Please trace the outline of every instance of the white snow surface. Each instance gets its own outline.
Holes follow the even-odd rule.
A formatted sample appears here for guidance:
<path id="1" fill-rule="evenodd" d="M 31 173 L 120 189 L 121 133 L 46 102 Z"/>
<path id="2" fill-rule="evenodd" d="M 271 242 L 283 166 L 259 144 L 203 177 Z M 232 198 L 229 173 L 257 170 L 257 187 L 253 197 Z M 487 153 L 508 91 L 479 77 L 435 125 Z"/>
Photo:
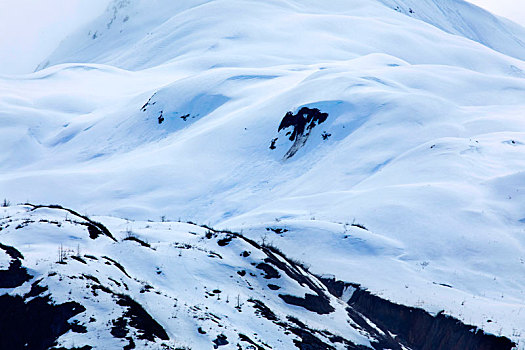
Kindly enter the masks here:
<path id="1" fill-rule="evenodd" d="M 0 76 L 0 194 L 14 203 L 57 203 L 91 215 L 103 215 L 102 222 L 122 227 L 118 217 L 133 220 L 190 220 L 244 233 L 255 240 L 266 239 L 292 257 L 308 263 L 315 274 L 333 273 L 340 280 L 358 283 L 382 297 L 437 313 L 441 310 L 491 333 L 507 336 L 525 350 L 525 60 L 525 28 L 459 0 L 366 0 L 304 1 L 200 0 L 117 0 L 98 19 L 64 41 L 34 75 Z M 277 130 L 284 115 L 306 106 L 330 114 L 325 122 L 313 128 L 304 146 L 290 159 L 282 159 L 292 144 L 283 131 Z M 132 262 L 137 270 L 151 268 L 147 257 Z M 160 225 L 154 237 L 164 243 L 165 226 Z M 288 229 L 279 235 L 265 229 L 269 227 Z M 34 236 L 16 238 L 29 245 Z M 55 251 L 59 240 L 47 242 Z M 23 253 L 38 259 L 37 251 Z M 275 149 L 268 148 L 276 137 Z"/>
<path id="2" fill-rule="evenodd" d="M 90 240 L 83 218 L 62 209 L 22 206 L 4 209 L 0 221 L 2 242 L 23 254 L 23 264 L 34 279 L 8 291 L 9 295 L 25 295 L 35 285 L 46 288 L 42 295 L 49 294 L 55 305 L 73 301 L 78 302 L 86 309 L 71 320 L 85 326 L 87 332 L 69 331 L 59 338 L 57 346 L 79 348 L 87 345 L 95 349 L 122 349 L 132 339 L 137 349 L 213 349 L 213 340 L 222 335 L 227 337 L 228 343 L 223 349 L 254 349 L 239 335 L 245 335 L 263 349 L 293 349 L 295 336 L 282 326 L 292 317 L 302 322 L 317 333 L 319 338 L 329 343 L 332 336 L 339 336 L 355 344 L 369 346 L 371 338 L 350 319 L 345 309 L 348 305 L 333 296 L 328 300 L 334 312 L 319 314 L 284 302 L 278 295 L 285 294 L 304 297 L 306 293 L 316 295 L 306 284 L 297 281 L 281 272 L 278 277 L 267 278 L 259 265 L 267 256 L 261 249 L 240 238 L 234 238 L 222 245 L 219 240 L 229 237 L 228 233 L 217 233 L 193 224 L 177 222 L 144 222 L 105 217 L 100 218 L 107 224 L 115 240 L 102 236 Z M 127 308 L 117 302 L 118 297 L 128 295 L 149 313 L 167 333 L 169 339 L 154 338 L 154 343 L 143 338 L 145 331 L 129 322 L 126 337 L 114 336 L 113 330 Z M 274 317 L 264 316 L 255 306 L 257 302 L 268 308 Z M 312 276 L 313 280 L 323 291 L 327 289 Z M 343 344 L 334 343 L 336 349 L 346 349 Z M 270 290 L 269 285 L 280 289 Z M 58 249 L 63 250 L 60 259 Z"/>

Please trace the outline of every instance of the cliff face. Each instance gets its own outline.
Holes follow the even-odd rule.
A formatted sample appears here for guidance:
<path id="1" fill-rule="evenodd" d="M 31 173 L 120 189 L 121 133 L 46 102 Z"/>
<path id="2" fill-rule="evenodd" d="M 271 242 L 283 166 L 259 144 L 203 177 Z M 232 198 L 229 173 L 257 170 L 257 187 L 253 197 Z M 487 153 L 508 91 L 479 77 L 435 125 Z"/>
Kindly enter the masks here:
<path id="1" fill-rule="evenodd" d="M 439 313 L 434 316 L 422 309 L 397 304 L 379 297 L 361 288 L 357 285 L 345 283 L 334 279 L 321 279 L 331 293 L 342 298 L 345 288 L 352 288 L 351 298 L 344 300 L 350 306 L 348 312 L 352 315 L 362 315 L 379 327 L 383 332 L 394 335 L 397 342 L 412 349 L 425 350 L 511 350 L 517 345 L 507 338 L 485 333 L 476 327 L 467 325 L 456 319 L 443 313 Z"/>

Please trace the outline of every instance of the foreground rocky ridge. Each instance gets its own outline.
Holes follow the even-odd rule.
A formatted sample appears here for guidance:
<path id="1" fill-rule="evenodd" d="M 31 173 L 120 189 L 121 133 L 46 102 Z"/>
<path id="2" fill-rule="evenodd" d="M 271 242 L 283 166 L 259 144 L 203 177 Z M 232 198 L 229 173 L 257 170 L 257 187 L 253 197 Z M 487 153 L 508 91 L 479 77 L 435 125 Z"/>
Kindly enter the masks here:
<path id="1" fill-rule="evenodd" d="M 272 245 L 258 243 L 238 233 L 217 230 L 191 223 L 171 222 L 131 222 L 122 219 L 104 218 L 104 225 L 72 210 L 56 206 L 25 206 L 5 208 L 0 224 L 1 259 L 0 284 L 0 305 L 3 311 L 0 317 L 0 348 L 21 349 L 132 349 L 136 348 L 193 349 L 221 348 L 231 349 L 512 349 L 513 343 L 506 338 L 489 335 L 442 314 L 433 316 L 419 309 L 397 305 L 373 295 L 358 285 L 341 282 L 331 277 L 315 277 L 302 263 L 288 258 Z"/>

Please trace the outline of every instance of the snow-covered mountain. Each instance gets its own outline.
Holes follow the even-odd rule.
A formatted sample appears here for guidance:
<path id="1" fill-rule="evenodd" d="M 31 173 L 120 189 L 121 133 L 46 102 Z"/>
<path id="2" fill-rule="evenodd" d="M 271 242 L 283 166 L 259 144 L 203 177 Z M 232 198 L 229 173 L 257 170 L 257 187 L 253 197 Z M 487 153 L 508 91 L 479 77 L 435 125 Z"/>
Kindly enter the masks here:
<path id="1" fill-rule="evenodd" d="M 29 278 L 8 293 L 32 298 L 31 286 L 43 285 L 58 304 L 73 300 L 87 310 L 74 316 L 87 333 L 69 332 L 59 338 L 60 346 L 71 348 L 80 344 L 101 348 L 119 348 L 122 337 L 111 338 L 106 322 L 119 322 L 119 296 L 129 296 L 163 331 L 152 338 L 172 347 L 209 348 L 220 333 L 228 338 L 228 347 L 235 348 L 241 333 L 261 346 L 288 349 L 302 337 L 290 330 L 290 315 L 330 346 L 343 347 L 347 343 L 333 342 L 323 329 L 356 345 L 387 347 L 377 334 L 395 339 L 395 330 L 370 319 L 369 330 L 346 313 L 347 302 L 317 279 L 327 274 L 396 304 L 420 308 L 434 315 L 446 315 L 515 342 L 520 350 L 525 346 L 525 28 L 459 0 L 339 0 L 333 1 L 117 0 L 95 21 L 71 36 L 32 75 L 0 77 L 0 195 L 14 203 L 59 204 L 103 221 L 116 240 L 104 236 L 92 242 L 60 209 L 28 211 L 29 207 L 6 208 L 3 220 L 36 221 L 18 230 L 11 226 L 0 232 L 0 242 L 22 253 Z M 323 317 L 286 302 L 254 276 L 241 279 L 235 272 L 273 257 L 260 243 L 278 248 L 287 259 L 302 261 L 310 270 L 300 272 L 313 286 L 299 282 L 279 267 L 285 295 L 324 295 L 335 311 Z M 250 299 L 263 301 L 279 319 L 253 322 L 251 313 L 235 313 L 235 297 Z M 191 222 L 241 234 L 237 244 L 216 248 L 224 232 L 205 241 L 203 228 L 174 222 Z M 219 316 L 225 332 L 191 333 L 206 311 Z M 71 250 L 78 246 L 97 259 L 82 258 L 56 265 L 56 250 L 61 244 Z M 145 248 L 121 235 L 127 230 L 152 243 Z M 140 340 L 140 326 L 131 337 L 137 347 L 148 347 L 148 338 Z M 258 255 L 248 262 L 237 255 L 249 246 Z M 184 270 L 154 273 L 162 265 L 180 265 Z M 92 295 L 85 284 L 112 290 Z M 117 275 L 112 260 L 118 261 L 129 276 Z M 205 257 L 212 249 L 226 260 Z M 229 303 L 216 302 L 226 289 Z M 242 283 L 260 283 L 248 292 Z M 151 292 L 139 293 L 145 283 L 153 288 Z M 126 324 L 134 325 L 133 316 L 123 316 Z M 210 310 L 188 311 L 196 305 Z M 59 222 L 53 226 L 38 220 Z"/>
<path id="2" fill-rule="evenodd" d="M 123 349 L 146 348 L 173 349 L 206 349 L 223 347 L 241 349 L 409 349 L 416 348 L 510 349 L 513 343 L 506 338 L 487 335 L 471 326 L 465 326 L 441 313 L 434 317 L 420 310 L 396 305 L 372 295 L 358 285 L 337 281 L 331 276 L 319 277 L 311 274 L 303 263 L 287 258 L 277 247 L 264 243 L 260 244 L 242 235 L 191 223 L 171 222 L 133 222 L 112 218 L 102 218 L 111 228 L 64 207 L 27 205 L 21 207 L 5 209 L 1 225 L 3 242 L 0 246 L 2 268 L 0 286 L 6 292 L 0 298 L 2 308 L 0 345 L 1 349 L 45 349 L 51 346 L 55 349 Z"/>

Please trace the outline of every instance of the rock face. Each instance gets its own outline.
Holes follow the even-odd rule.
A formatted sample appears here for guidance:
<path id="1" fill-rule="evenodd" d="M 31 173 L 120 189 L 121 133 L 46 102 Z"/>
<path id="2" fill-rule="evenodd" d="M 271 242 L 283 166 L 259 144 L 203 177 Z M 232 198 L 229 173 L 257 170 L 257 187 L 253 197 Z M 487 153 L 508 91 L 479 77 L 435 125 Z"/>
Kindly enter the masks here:
<path id="1" fill-rule="evenodd" d="M 297 113 L 287 112 L 280 124 L 278 128 L 279 132 L 283 130 L 292 129 L 286 133 L 287 137 L 289 134 L 289 140 L 294 142 L 290 148 L 284 156 L 284 159 L 292 158 L 297 152 L 307 141 L 311 131 L 315 126 L 325 122 L 328 117 L 328 113 L 322 113 L 319 109 L 315 108 L 302 107 Z"/>
<path id="2" fill-rule="evenodd" d="M 13 288 L 17 287 L 21 285 L 25 282 L 30 280 L 32 277 L 22 265 L 21 261 L 23 258 L 22 254 L 14 248 L 0 243 L 0 249 L 4 251 L 10 258 L 9 266 L 7 270 L 0 270 L 0 288 Z"/>
<path id="3" fill-rule="evenodd" d="M 23 296 L 13 296 L 5 294 L 0 296 L 0 331 L 0 349 L 28 349 L 43 350 L 52 347 L 57 339 L 69 331 L 80 333 L 85 333 L 86 331 L 84 326 L 69 323 L 68 320 L 74 316 L 87 310 L 77 302 L 68 302 L 61 304 L 54 304 L 49 296 L 31 297 L 27 295 Z"/>
<path id="4" fill-rule="evenodd" d="M 396 304 L 375 296 L 364 290 L 358 289 L 353 294 L 348 303 L 354 310 L 365 315 L 376 324 L 401 338 L 410 348 L 425 350 L 444 350 L 448 349 L 467 350 L 510 350 L 516 345 L 507 338 L 486 334 L 475 327 L 466 325 L 457 320 L 442 313 L 432 316 L 423 310 Z"/>
<path id="5" fill-rule="evenodd" d="M 396 341 L 412 349 L 431 350 L 510 350 L 516 345 L 507 338 L 487 334 L 473 326 L 466 325 L 454 318 L 446 315 L 441 312 L 434 316 L 421 309 L 399 305 L 374 295 L 354 284 L 349 284 L 331 279 L 321 279 L 334 295 L 342 298 L 344 289 L 349 287 L 353 289 L 352 296 L 346 301 L 350 307 L 347 311 L 353 315 L 363 315 L 381 329 L 396 335 Z"/>
<path id="6" fill-rule="evenodd" d="M 107 218 L 110 225 L 97 224 L 103 233 L 95 241 L 84 221 L 95 222 L 84 216 L 82 221 L 71 218 L 73 211 L 62 207 L 27 206 L 10 208 L 10 215 L 1 221 L 1 239 L 9 244 L 0 246 L 9 256 L 19 262 L 18 271 L 30 270 L 34 276 L 26 275 L 15 283 L 7 278 L 2 283 L 0 301 L 0 349 L 80 349 L 219 348 L 231 346 L 241 349 L 341 349 L 455 349 L 510 350 L 513 345 L 509 339 L 486 334 L 443 314 L 432 316 L 423 310 L 395 304 L 373 295 L 357 285 L 315 276 L 300 262 L 290 259 L 272 245 L 262 244 L 240 234 L 191 223 L 153 222 L 133 222 L 139 233 L 133 233 L 125 220 Z M 54 255 L 56 246 L 50 247 L 50 242 L 60 243 L 59 260 Z M 76 250 L 67 249 L 74 243 L 78 245 Z M 20 229 L 19 222 L 26 222 Z"/>

